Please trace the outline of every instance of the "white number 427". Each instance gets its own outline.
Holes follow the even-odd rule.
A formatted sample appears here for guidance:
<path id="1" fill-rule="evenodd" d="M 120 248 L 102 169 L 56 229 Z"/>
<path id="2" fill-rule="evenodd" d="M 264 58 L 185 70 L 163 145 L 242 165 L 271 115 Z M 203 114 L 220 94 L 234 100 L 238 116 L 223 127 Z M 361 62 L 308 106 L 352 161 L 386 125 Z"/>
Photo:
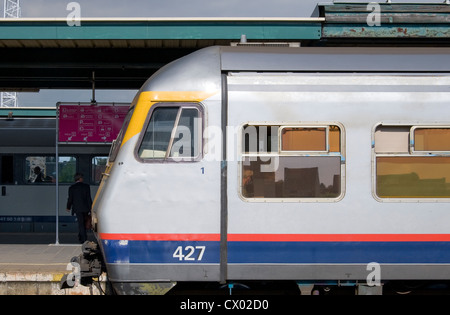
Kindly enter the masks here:
<path id="1" fill-rule="evenodd" d="M 178 258 L 181 262 L 182 260 L 187 261 L 201 261 L 203 257 L 205 250 L 206 246 L 187 246 L 183 248 L 183 246 L 178 246 L 173 254 L 173 258 Z"/>

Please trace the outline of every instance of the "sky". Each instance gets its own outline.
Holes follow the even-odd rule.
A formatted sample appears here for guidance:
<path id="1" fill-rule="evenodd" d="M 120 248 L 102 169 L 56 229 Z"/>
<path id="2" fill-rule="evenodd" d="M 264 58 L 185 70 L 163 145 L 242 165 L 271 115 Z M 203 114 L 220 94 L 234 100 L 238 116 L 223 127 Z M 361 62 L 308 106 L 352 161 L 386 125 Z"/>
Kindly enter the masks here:
<path id="1" fill-rule="evenodd" d="M 261 17 L 274 16 L 278 17 L 295 16 L 311 16 L 318 0 L 201 0 L 95 0 L 79 0 L 75 2 L 80 3 L 82 17 L 224 17 L 233 16 L 240 17 L 244 16 Z M 67 16 L 67 4 L 71 1 L 53 0 L 21 0 L 22 14 L 23 17 L 63 17 Z"/>
<path id="2" fill-rule="evenodd" d="M 318 3 L 330 3 L 334 0 L 323 1 L 313 0 L 126 0 L 80 0 L 76 1 L 80 6 L 82 17 L 310 17 Z M 71 1 L 63 0 L 20 0 L 22 11 L 22 17 L 66 17 L 68 13 L 67 6 Z M 441 3 L 445 0 L 392 0 L 392 3 L 404 3 L 423 2 Z M 370 0 L 365 1 L 357 0 L 348 0 L 340 2 L 370 2 Z M 374 2 L 387 2 L 378 0 Z"/>
<path id="3" fill-rule="evenodd" d="M 314 16 L 315 9 L 318 3 L 332 3 L 333 0 L 324 1 L 310 0 L 127 0 L 77 0 L 81 10 L 81 18 L 96 17 L 309 17 Z M 18 93 L 18 106 L 23 107 L 52 107 L 59 101 L 84 102 L 90 102 L 92 91 L 67 91 L 43 90 L 38 93 Z M 65 18 L 74 10 L 67 6 L 72 1 L 62 0 L 20 0 L 22 18 L 41 18 L 45 17 L 56 18 Z M 99 102 L 131 102 L 137 91 L 104 91 L 98 90 L 95 99 Z M 443 3 L 445 0 L 392 0 L 392 3 Z M 366 3 L 370 1 L 348 0 L 342 2 L 362 2 Z M 0 11 L 3 17 L 3 7 Z M 387 2 L 379 0 L 375 2 Z"/>

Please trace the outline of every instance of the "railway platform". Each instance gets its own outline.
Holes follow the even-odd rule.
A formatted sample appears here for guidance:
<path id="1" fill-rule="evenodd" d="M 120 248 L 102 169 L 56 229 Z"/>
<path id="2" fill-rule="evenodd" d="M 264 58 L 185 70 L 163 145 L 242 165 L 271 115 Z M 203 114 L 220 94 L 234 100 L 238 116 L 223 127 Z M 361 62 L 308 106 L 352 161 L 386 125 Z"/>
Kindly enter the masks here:
<path id="1" fill-rule="evenodd" d="M 70 263 L 70 259 L 81 254 L 81 245 L 76 243 L 76 235 L 70 234 L 60 236 L 58 244 L 55 242 L 56 238 L 54 234 L 48 233 L 28 233 L 24 234 L 12 233 L 0 233 L 0 295 L 99 295 L 100 292 L 95 285 L 91 288 L 79 285 L 71 289 L 60 289 L 60 282 L 62 277 L 72 271 Z"/>

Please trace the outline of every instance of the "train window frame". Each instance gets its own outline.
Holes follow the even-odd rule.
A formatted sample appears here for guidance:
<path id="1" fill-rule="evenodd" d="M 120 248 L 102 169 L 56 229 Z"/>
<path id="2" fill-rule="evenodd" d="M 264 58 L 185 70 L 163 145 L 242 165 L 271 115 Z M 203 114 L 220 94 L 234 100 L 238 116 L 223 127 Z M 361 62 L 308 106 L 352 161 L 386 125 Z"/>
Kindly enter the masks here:
<path id="1" fill-rule="evenodd" d="M 204 155 L 204 141 L 203 137 L 205 124 L 205 114 L 203 105 L 199 102 L 160 102 L 152 105 L 148 113 L 134 150 L 135 159 L 142 163 L 189 163 L 201 161 Z M 145 139 L 146 132 L 156 110 L 161 108 L 178 108 L 177 115 L 171 128 L 171 133 L 168 145 L 164 153 L 164 157 L 160 157 L 144 158 L 140 152 L 141 148 Z M 176 143 L 174 139 L 176 135 L 180 120 L 184 110 L 188 110 L 194 108 L 197 112 L 198 123 L 197 128 L 197 135 L 193 136 L 195 142 L 193 143 L 196 147 L 196 155 L 192 156 L 171 156 L 173 147 Z"/>
<path id="2" fill-rule="evenodd" d="M 32 175 L 31 174 L 32 166 L 31 162 L 28 166 L 28 160 L 31 158 L 39 159 L 37 158 L 57 158 L 53 155 L 39 154 L 27 154 L 23 156 L 22 166 L 23 168 L 23 175 L 22 179 L 26 185 L 56 185 L 56 179 L 52 176 L 44 172 L 45 180 L 42 182 L 36 183 L 30 179 Z M 73 176 L 79 168 L 79 157 L 76 155 L 67 154 L 69 155 L 60 155 L 58 158 L 58 167 L 60 167 L 61 159 L 70 158 L 75 159 L 75 170 L 68 175 L 68 179 L 66 181 L 62 181 L 63 176 L 59 176 L 59 184 L 73 184 Z M 62 174 L 62 171 L 60 169 L 59 174 Z M 33 167 L 39 166 L 38 164 Z M 54 161 L 49 163 L 55 163 Z M 47 164 L 47 161 L 44 163 Z"/>
<path id="3" fill-rule="evenodd" d="M 306 123 L 254 122 L 247 122 L 241 125 L 239 129 L 238 144 L 239 151 L 238 172 L 238 194 L 241 199 L 246 202 L 296 202 L 301 203 L 316 202 L 326 202 L 331 203 L 340 201 L 345 197 L 346 167 L 346 154 L 345 131 L 343 124 L 333 121 L 328 122 Z M 328 196 L 313 196 L 309 197 L 300 196 L 290 197 L 282 196 L 268 197 L 264 196 L 260 197 L 256 197 L 246 196 L 244 192 L 244 181 L 247 177 L 244 173 L 244 168 L 245 158 L 254 158 L 262 157 L 269 158 L 273 157 L 290 158 L 298 157 L 301 159 L 315 158 L 322 159 L 339 159 L 338 165 L 340 176 L 338 186 L 339 191 L 337 195 L 332 197 Z M 296 151 L 282 150 L 282 130 L 285 128 L 328 128 L 331 126 L 335 126 L 339 128 L 339 152 L 330 152 L 328 144 L 326 151 L 319 150 L 315 151 Z M 275 151 L 261 153 L 257 152 L 245 151 L 246 145 L 244 142 L 245 128 L 249 126 L 259 126 L 278 127 L 277 134 L 277 147 Z M 329 136 L 327 131 L 327 138 Z"/>
<path id="4" fill-rule="evenodd" d="M 420 189 L 420 184 L 417 188 L 419 192 L 423 192 L 421 196 L 417 195 L 382 195 L 379 193 L 381 182 L 380 178 L 378 178 L 381 165 L 381 159 L 384 159 L 387 164 L 391 158 L 391 164 L 394 158 L 400 160 L 402 157 L 406 162 L 409 158 L 411 166 L 407 164 L 403 164 L 404 167 L 413 169 L 415 163 L 428 164 L 421 161 L 436 159 L 435 160 L 450 159 L 450 151 L 437 151 L 415 150 L 415 130 L 422 129 L 450 129 L 450 124 L 442 123 L 437 123 L 433 124 L 412 122 L 412 123 L 381 122 L 374 125 L 372 132 L 372 194 L 375 200 L 379 202 L 430 202 L 434 203 L 439 202 L 450 202 L 450 192 L 440 197 L 436 195 L 425 195 L 426 191 Z M 391 152 L 381 151 L 377 153 L 376 132 L 382 127 L 402 130 L 403 134 L 408 129 L 407 138 L 402 140 L 408 142 L 399 145 L 404 149 Z M 423 178 L 423 180 L 436 180 L 441 178 Z M 411 174 L 416 174 L 420 181 L 420 176 L 414 172 Z M 429 165 L 435 167 L 435 164 L 431 163 Z M 405 189 L 410 189 L 412 192 L 411 188 L 406 187 Z M 426 168 L 422 171 L 426 172 Z M 416 159 L 417 162 L 412 162 Z M 402 174 L 406 176 L 407 174 Z"/>

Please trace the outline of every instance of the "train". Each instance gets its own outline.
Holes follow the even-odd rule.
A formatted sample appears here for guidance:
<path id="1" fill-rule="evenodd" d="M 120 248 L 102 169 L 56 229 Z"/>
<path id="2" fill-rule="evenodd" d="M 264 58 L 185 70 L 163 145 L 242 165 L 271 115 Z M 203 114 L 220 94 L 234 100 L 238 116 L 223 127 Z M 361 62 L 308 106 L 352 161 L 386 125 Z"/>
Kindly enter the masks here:
<path id="1" fill-rule="evenodd" d="M 122 129 L 112 147 L 105 172 L 94 201 L 92 219 L 97 242 L 84 246 L 85 255 L 80 259 L 90 270 L 84 276 L 105 272 L 115 294 L 170 294 L 190 283 L 194 287 L 248 288 L 257 283 L 288 284 L 306 294 L 319 284 L 352 285 L 360 292 L 383 293 L 383 285 L 395 281 L 445 281 L 450 279 L 450 77 L 449 48 L 377 47 L 294 47 L 215 46 L 198 50 L 161 68 L 142 86 L 132 103 Z"/>

